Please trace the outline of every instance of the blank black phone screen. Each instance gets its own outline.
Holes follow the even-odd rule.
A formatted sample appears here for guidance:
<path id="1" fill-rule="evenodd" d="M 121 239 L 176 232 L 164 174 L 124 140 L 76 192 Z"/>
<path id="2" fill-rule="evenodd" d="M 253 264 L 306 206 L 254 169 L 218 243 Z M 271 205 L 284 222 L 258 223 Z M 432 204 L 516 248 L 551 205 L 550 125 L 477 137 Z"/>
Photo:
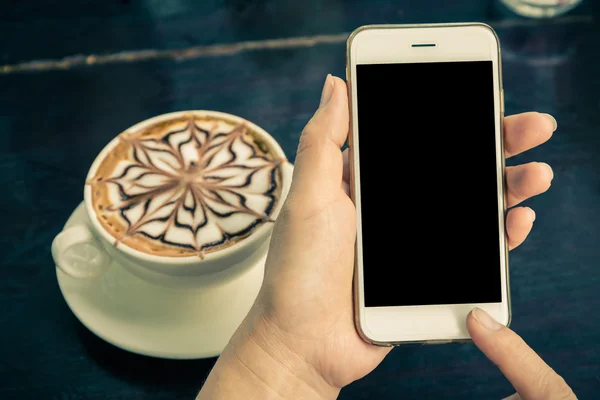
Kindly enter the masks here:
<path id="1" fill-rule="evenodd" d="M 499 218 L 493 68 L 492 60 L 469 62 L 449 62 L 357 65 L 356 83 L 357 87 L 358 135 L 364 289 L 366 307 L 430 305 L 502 302 Z"/>

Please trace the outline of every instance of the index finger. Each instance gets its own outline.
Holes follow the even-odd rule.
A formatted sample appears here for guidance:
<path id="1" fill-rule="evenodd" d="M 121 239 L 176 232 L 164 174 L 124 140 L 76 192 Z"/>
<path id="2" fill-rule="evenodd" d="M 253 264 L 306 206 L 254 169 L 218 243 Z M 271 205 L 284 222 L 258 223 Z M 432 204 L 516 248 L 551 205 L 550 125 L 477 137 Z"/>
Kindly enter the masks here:
<path id="1" fill-rule="evenodd" d="M 496 321 L 488 314 L 479 308 L 475 308 L 469 315 L 467 319 L 467 326 L 474 342 L 477 346 L 493 363 L 497 365 L 504 375 L 512 384 L 523 400 L 559 400 L 576 399 L 571 389 L 561 377 L 541 359 L 539 355 L 525 343 L 521 337 L 505 326 Z"/>
<path id="2" fill-rule="evenodd" d="M 536 112 L 529 112 L 505 117 L 504 122 L 504 142 L 506 158 L 511 157 L 537 146 L 549 140 L 553 133 L 557 128 L 557 123 L 555 118 L 550 115 Z"/>

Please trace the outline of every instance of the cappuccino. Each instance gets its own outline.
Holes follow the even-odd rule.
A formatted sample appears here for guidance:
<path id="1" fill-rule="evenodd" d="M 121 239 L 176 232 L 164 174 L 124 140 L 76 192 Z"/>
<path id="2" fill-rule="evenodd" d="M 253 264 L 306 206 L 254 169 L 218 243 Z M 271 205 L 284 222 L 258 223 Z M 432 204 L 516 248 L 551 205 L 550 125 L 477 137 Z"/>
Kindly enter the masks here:
<path id="1" fill-rule="evenodd" d="M 218 117 L 191 114 L 154 124 L 135 131 L 127 131 L 121 134 L 118 142 L 100 163 L 95 174 L 86 184 L 91 186 L 92 204 L 99 222 L 115 241 L 115 246 L 125 245 L 147 254 L 172 257 L 199 256 L 229 247 L 249 236 L 261 225 L 272 222 L 271 214 L 280 200 L 282 189 L 281 164 L 285 161 L 276 157 L 260 134 L 244 124 Z"/>

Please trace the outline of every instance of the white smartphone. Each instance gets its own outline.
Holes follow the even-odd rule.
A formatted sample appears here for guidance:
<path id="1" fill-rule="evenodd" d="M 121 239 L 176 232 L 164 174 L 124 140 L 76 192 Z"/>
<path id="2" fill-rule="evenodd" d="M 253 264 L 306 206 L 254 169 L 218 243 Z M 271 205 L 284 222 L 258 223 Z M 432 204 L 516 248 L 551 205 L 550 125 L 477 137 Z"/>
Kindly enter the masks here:
<path id="1" fill-rule="evenodd" d="M 435 343 L 471 340 L 465 324 L 467 315 L 475 306 L 485 310 L 501 323 L 508 326 L 511 316 L 508 271 L 508 252 L 504 221 L 506 212 L 503 137 L 503 97 L 499 40 L 493 29 L 483 23 L 466 24 L 400 25 L 377 25 L 361 27 L 352 33 L 347 42 L 347 80 L 350 88 L 351 130 L 349 137 L 351 184 L 351 194 L 357 209 L 357 232 L 354 289 L 356 327 L 363 339 L 373 344 L 390 346 L 408 342 Z"/>

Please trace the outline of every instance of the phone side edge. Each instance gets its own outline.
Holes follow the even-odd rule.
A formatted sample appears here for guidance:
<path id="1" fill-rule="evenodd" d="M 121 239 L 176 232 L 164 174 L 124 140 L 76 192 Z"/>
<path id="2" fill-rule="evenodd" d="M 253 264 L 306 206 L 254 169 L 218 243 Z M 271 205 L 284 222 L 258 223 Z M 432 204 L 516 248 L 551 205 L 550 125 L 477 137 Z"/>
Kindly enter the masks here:
<path id="1" fill-rule="evenodd" d="M 499 137 L 500 148 L 498 152 L 501 166 L 501 174 L 498 178 L 501 182 L 502 215 L 503 216 L 502 225 L 503 230 L 502 234 L 504 238 L 504 270 L 507 319 L 506 326 L 510 327 L 512 320 L 512 304 L 511 300 L 509 252 L 508 237 L 506 229 L 507 201 L 506 163 L 505 149 L 504 144 L 504 129 L 505 107 L 504 100 L 503 77 L 502 60 L 501 41 L 496 31 L 490 25 L 479 22 L 480 23 L 473 23 L 486 29 L 493 35 L 497 54 L 497 65 L 495 73 L 498 73 L 498 88 L 499 92 L 498 109 L 500 116 L 499 132 L 500 138 Z"/>
<path id="2" fill-rule="evenodd" d="M 503 211 L 504 220 L 505 222 L 508 209 L 506 171 L 506 160 L 504 142 L 504 132 L 505 126 L 504 122 L 505 116 L 505 100 L 503 84 L 503 77 L 502 58 L 501 43 L 499 38 L 495 31 L 490 27 L 496 39 L 497 47 L 498 66 L 497 70 L 501 95 L 500 98 L 500 108 L 501 112 L 500 121 L 500 146 L 502 171 Z M 506 229 L 504 230 L 505 244 L 505 273 L 507 308 L 507 319 L 506 326 L 510 327 L 512 320 L 512 303 L 511 296 L 510 273 L 510 260 L 508 240 L 508 235 Z"/>
<path id="3" fill-rule="evenodd" d="M 349 36 L 347 40 L 346 65 L 346 76 L 349 110 L 349 133 L 348 137 L 350 184 L 350 196 L 356 208 L 356 198 L 357 194 L 355 165 L 356 161 L 355 156 L 354 138 L 355 134 L 354 126 L 356 123 L 354 113 L 354 108 L 353 89 L 354 81 L 352 64 L 353 60 L 352 55 L 352 45 L 354 40 L 359 33 L 366 30 L 374 28 L 374 25 L 365 25 L 354 30 Z M 362 340 L 370 344 L 382 347 L 392 347 L 392 343 L 377 341 L 371 338 L 365 330 L 361 321 L 362 312 L 360 303 L 359 284 L 358 276 L 361 272 L 359 263 L 358 240 L 356 240 L 354 249 L 355 257 L 353 272 L 353 301 L 354 323 L 357 333 Z M 359 227 L 357 223 L 357 236 Z M 357 221 L 359 216 L 357 211 Z"/>

